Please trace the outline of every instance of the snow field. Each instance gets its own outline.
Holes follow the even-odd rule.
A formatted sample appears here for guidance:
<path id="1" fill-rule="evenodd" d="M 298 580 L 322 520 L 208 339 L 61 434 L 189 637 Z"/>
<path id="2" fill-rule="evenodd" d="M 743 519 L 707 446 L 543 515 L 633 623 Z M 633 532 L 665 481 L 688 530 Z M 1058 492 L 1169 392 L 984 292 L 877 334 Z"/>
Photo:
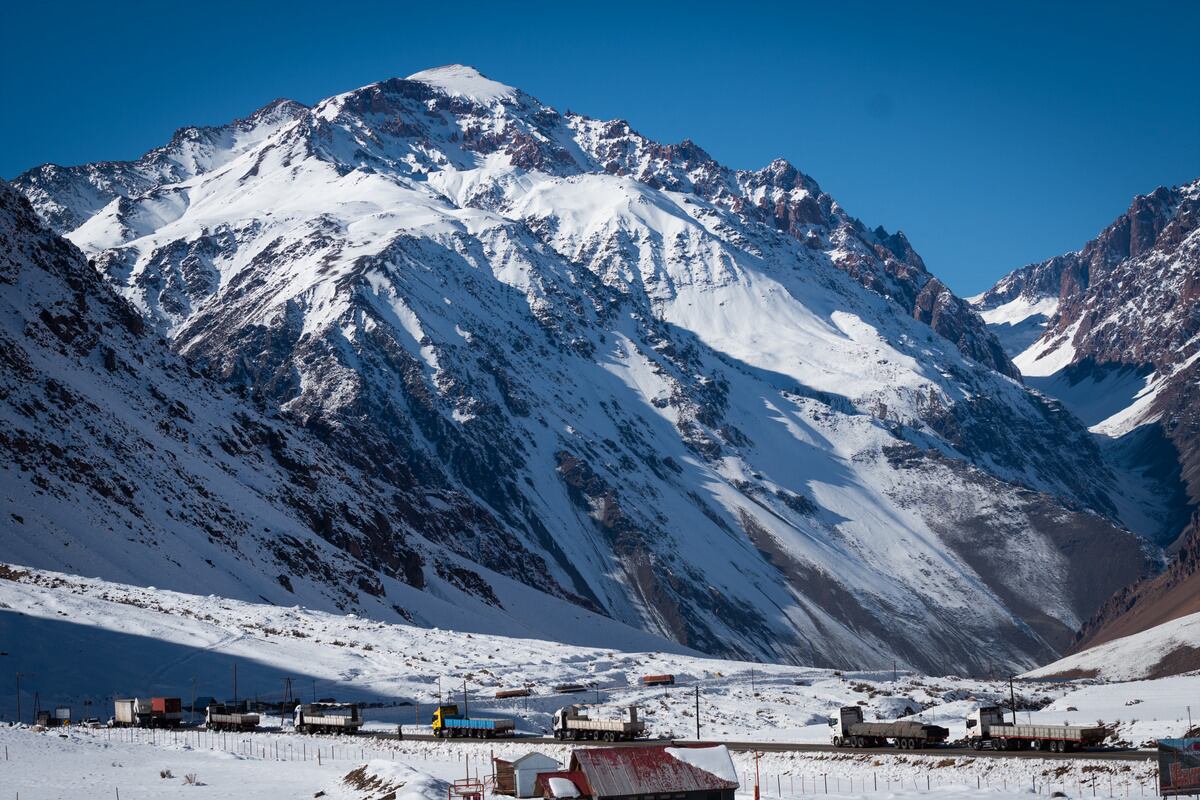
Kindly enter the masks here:
<path id="1" fill-rule="evenodd" d="M 204 731 L 92 730 L 76 728 L 64 733 L 17 727 L 0 729 L 0 743 L 8 758 L 0 763 L 0 788 L 27 798 L 73 797 L 84 789 L 96 797 L 148 798 L 173 797 L 202 787 L 205 799 L 242 798 L 251 786 L 255 797 L 263 799 L 309 797 L 322 790 L 330 798 L 373 798 L 398 788 L 397 798 L 439 800 L 446 796 L 446 782 L 469 775 L 487 777 L 491 758 L 539 751 L 566 764 L 572 747 L 496 742 L 487 743 L 390 741 L 361 737 L 300 736 L 287 733 L 215 734 Z M 945 757 L 867 752 L 859 753 L 765 753 L 757 763 L 762 798 L 780 800 L 817 796 L 895 800 L 916 796 L 945 798 L 972 797 L 1004 798 L 1064 792 L 1068 797 L 1133 798 L 1155 795 L 1154 763 L 1071 759 Z M 755 763 L 753 753 L 733 753 L 733 761 L 742 785 L 739 798 L 753 798 Z M 199 787 L 186 784 L 188 774 L 196 776 Z"/>
<path id="2" fill-rule="evenodd" d="M 547 734 L 554 710 L 570 703 L 637 704 L 653 738 L 692 738 L 696 735 L 695 686 L 700 688 L 700 737 L 707 740 L 829 743 L 828 718 L 844 705 L 862 705 L 867 719 L 911 718 L 950 728 L 952 740 L 966 735 L 965 718 L 978 705 L 1007 703 L 1008 681 L 924 676 L 903 672 L 851 672 L 735 661 L 660 652 L 635 652 L 573 646 L 554 642 L 381 623 L 356 617 L 137 587 L 35 571 L 22 582 L 0 579 L 0 639 L 25 643 L 5 657 L 8 669 L 37 673 L 21 683 L 25 722 L 37 695 L 43 708 L 70 704 L 76 718 L 111 716 L 113 697 L 157 695 L 230 697 L 231 666 L 238 663 L 238 697 L 279 702 L 285 678 L 291 678 L 294 695 L 306 701 L 319 697 L 371 703 L 364 711 L 367 728 L 390 731 L 402 723 L 407 733 L 427 732 L 431 705 L 441 697 L 459 703 L 465 680 L 472 715 L 514 717 L 520 733 Z M 1019 680 L 1016 688 L 1020 707 L 1022 720 L 1054 724 L 1107 724 L 1115 727 L 1114 742 L 1138 747 L 1186 731 L 1186 698 L 1200 697 L 1200 674 L 1131 683 Z M 13 720 L 16 708 L 15 686 L 0 683 L 0 719 Z M 675 674 L 679 686 L 642 687 L 643 674 Z M 532 697 L 497 700 L 496 691 L 529 685 Z M 592 687 L 583 694 L 555 694 L 553 685 L 575 682 Z"/>

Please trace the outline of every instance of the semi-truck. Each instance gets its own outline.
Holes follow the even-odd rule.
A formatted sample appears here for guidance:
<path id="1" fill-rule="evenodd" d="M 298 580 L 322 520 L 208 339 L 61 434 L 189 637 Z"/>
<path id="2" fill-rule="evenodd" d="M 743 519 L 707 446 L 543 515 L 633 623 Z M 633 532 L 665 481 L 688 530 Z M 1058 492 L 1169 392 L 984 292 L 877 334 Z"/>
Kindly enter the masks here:
<path id="1" fill-rule="evenodd" d="M 180 698 L 164 697 L 151 697 L 151 709 L 150 726 L 155 727 L 178 727 L 182 721 L 182 702 Z"/>
<path id="2" fill-rule="evenodd" d="M 214 730 L 237 731 L 247 731 L 255 729 L 260 723 L 260 714 L 246 711 L 243 705 L 210 704 L 206 707 L 205 720 L 206 728 Z"/>
<path id="3" fill-rule="evenodd" d="M 1101 726 L 1048 725 L 1018 724 L 1007 722 L 1003 710 L 997 706 L 985 706 L 974 711 L 966 722 L 968 743 L 974 749 L 1017 750 L 1022 749 L 1041 750 L 1053 752 L 1068 752 L 1101 744 L 1109 732 Z"/>
<path id="4" fill-rule="evenodd" d="M 359 706 L 353 703 L 319 702 L 308 704 L 298 704 L 294 711 L 294 729 L 299 732 L 308 733 L 331 733 L 356 734 L 363 724 Z"/>
<path id="5" fill-rule="evenodd" d="M 456 738 L 460 737 L 489 738 L 512 736 L 515 731 L 515 721 L 507 718 L 473 718 L 460 714 L 457 705 L 439 705 L 433 713 L 431 725 L 433 733 L 437 738 Z"/>
<path id="6" fill-rule="evenodd" d="M 116 727 L 149 727 L 151 715 L 151 704 L 149 699 L 139 698 L 114 699 L 114 713 L 112 725 Z"/>
<path id="7" fill-rule="evenodd" d="M 896 747 L 903 749 L 922 749 L 945 742 L 949 735 L 949 730 L 943 727 L 909 720 L 886 722 L 864 722 L 862 709 L 858 705 L 840 708 L 839 716 L 831 719 L 832 743 L 835 747 L 879 747 L 894 742 Z"/>
<path id="8" fill-rule="evenodd" d="M 553 718 L 554 738 L 561 740 L 589 740 L 622 741 L 635 739 L 645 733 L 645 723 L 640 720 L 637 706 L 630 706 L 614 709 L 601 706 L 588 706 L 573 704 L 561 708 L 556 711 Z"/>

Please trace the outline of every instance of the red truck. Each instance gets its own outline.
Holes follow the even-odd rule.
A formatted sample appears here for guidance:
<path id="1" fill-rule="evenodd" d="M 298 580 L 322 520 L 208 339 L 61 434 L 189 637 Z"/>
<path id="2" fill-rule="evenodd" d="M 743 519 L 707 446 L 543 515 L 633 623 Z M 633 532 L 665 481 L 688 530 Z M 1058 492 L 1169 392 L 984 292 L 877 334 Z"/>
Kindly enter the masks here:
<path id="1" fill-rule="evenodd" d="M 182 720 L 182 703 L 180 698 L 166 697 L 151 697 L 151 704 L 150 727 L 178 727 Z"/>

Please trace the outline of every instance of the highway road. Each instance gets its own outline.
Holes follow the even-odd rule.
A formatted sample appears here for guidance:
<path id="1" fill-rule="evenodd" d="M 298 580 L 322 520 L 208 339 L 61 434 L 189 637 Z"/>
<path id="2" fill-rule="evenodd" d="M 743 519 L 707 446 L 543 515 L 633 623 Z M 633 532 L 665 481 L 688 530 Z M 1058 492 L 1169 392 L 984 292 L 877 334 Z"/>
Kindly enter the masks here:
<path id="1" fill-rule="evenodd" d="M 764 742 L 689 740 L 643 740 L 631 742 L 578 742 L 582 745 L 597 746 L 707 745 L 723 744 L 735 752 L 796 752 L 889 755 L 914 755 L 982 757 L 987 758 L 1031 758 L 1067 760 L 1080 758 L 1131 761 L 1151 760 L 1156 757 L 1154 751 L 1122 750 L 1088 750 L 1066 753 L 1021 750 L 1015 751 L 973 750 L 968 747 L 950 745 L 910 751 L 891 748 L 841 748 L 830 745 L 782 742 Z M 513 742 L 533 744 L 575 744 L 571 742 L 562 742 L 550 737 L 518 736 L 501 739 L 484 739 L 458 738 L 446 741 L 495 745 L 500 742 Z M 404 734 L 404 740 L 423 741 L 443 741 L 429 734 Z M 369 732 L 367 735 L 396 740 L 397 734 Z"/>

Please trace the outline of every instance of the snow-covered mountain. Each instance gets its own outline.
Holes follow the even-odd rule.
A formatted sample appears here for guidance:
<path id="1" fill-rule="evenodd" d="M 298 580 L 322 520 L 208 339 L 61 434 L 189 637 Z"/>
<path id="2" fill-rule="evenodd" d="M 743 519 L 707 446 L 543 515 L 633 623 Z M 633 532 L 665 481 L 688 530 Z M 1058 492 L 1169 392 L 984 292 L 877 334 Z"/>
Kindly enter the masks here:
<path id="1" fill-rule="evenodd" d="M 1119 526 L 1112 476 L 1088 433 L 1056 404 L 1028 391 L 980 317 L 929 274 L 903 235 L 868 229 L 786 161 L 752 173 L 723 168 L 692 142 L 663 146 L 627 125 L 558 112 L 467 67 L 453 66 L 362 87 L 308 107 L 282 100 L 228 127 L 186 130 L 136 162 L 33 169 L 15 182 L 41 216 L 92 259 L 96 268 L 194 370 L 242 394 L 227 407 L 279 426 L 314 454 L 279 466 L 281 482 L 300 480 L 328 455 L 330 480 L 280 499 L 306 536 L 378 576 L 367 614 L 419 589 L 442 598 L 451 587 L 534 630 L 566 604 L 703 651 L 832 666 L 901 662 L 934 672 L 989 670 L 1047 660 L 1062 649 L 1105 597 L 1146 570 L 1143 542 Z M 148 548 L 122 578 L 176 587 L 183 574 L 154 579 L 167 548 Z M 6 560 L 72 571 L 61 550 L 8 551 Z M 79 483 L 52 513 L 102 500 Z M 518 586 L 554 600 L 543 608 L 518 599 Z M 312 577 L 322 559 L 295 559 L 293 570 Z M 244 443 L 256 458 L 270 438 Z"/>
<path id="2" fill-rule="evenodd" d="M 1120 512 L 1124 521 L 1166 545 L 1173 558 L 1165 571 L 1119 593 L 1084 627 L 1082 643 L 1089 644 L 1129 634 L 1200 610 L 1200 517 L 1196 516 L 1200 502 L 1200 180 L 1135 198 L 1129 209 L 1080 250 L 1016 270 L 973 301 L 1010 352 L 1029 384 L 1060 400 L 1095 433 L 1108 460 L 1134 490 Z"/>

